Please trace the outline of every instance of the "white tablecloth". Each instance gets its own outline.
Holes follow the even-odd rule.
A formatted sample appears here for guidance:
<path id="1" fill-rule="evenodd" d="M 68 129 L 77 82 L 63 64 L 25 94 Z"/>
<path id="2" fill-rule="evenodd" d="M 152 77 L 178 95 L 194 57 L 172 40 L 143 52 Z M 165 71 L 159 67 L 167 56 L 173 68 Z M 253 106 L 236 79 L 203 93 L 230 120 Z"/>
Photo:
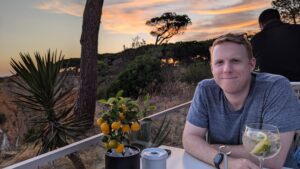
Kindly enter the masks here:
<path id="1" fill-rule="evenodd" d="M 167 160 L 167 169 L 213 169 L 215 168 L 195 158 L 184 151 L 184 149 L 174 147 L 166 146 L 161 146 L 161 148 L 165 148 L 171 150 L 171 155 Z M 291 169 L 285 167 L 281 169 Z"/>

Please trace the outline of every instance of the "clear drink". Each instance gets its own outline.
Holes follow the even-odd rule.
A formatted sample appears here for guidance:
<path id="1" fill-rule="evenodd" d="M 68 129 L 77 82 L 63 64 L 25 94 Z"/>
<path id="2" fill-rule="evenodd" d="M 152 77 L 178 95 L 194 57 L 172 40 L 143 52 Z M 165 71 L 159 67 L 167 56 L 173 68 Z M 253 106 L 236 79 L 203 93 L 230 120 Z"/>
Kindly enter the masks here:
<path id="1" fill-rule="evenodd" d="M 263 132 L 261 131 L 253 131 L 255 132 L 248 131 L 248 133 L 243 135 L 243 144 L 245 149 L 252 155 L 258 158 L 262 158 L 266 159 L 271 158 L 277 155 L 281 147 L 280 144 L 280 138 L 278 134 L 270 132 L 264 132 L 263 131 L 264 135 L 260 134 Z M 266 135 L 266 139 L 265 137 Z"/>
<path id="2" fill-rule="evenodd" d="M 243 136 L 243 145 L 246 150 L 247 151 L 253 156 L 259 159 L 259 165 L 260 169 L 264 168 L 263 167 L 263 163 L 264 159 L 272 158 L 273 157 L 279 153 L 281 147 L 280 142 L 280 138 L 279 131 L 277 127 L 272 125 L 260 123 L 253 123 L 246 125 L 246 127 Z"/>

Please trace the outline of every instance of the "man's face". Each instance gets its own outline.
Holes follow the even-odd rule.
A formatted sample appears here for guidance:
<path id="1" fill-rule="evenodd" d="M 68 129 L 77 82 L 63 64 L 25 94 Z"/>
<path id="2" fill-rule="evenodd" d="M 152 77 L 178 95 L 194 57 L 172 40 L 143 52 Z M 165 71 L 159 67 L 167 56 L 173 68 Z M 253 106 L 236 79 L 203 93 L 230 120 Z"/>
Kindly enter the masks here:
<path id="1" fill-rule="evenodd" d="M 250 85 L 251 79 L 251 73 L 255 67 L 255 58 L 249 59 L 245 47 L 239 44 L 234 43 L 230 42 L 225 42 L 215 46 L 213 49 L 211 61 L 211 68 L 213 76 L 216 82 L 225 93 L 232 94 L 238 94 L 247 90 Z"/>

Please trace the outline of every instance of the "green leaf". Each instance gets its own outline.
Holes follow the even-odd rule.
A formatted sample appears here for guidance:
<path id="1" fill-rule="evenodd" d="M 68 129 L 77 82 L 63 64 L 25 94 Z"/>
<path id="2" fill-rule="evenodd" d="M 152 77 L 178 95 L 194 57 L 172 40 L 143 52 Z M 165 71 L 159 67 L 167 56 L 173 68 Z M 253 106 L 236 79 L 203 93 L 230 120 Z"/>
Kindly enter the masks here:
<path id="1" fill-rule="evenodd" d="M 115 97 L 118 98 L 122 96 L 123 92 L 123 90 L 119 90 L 116 95 Z"/>
<path id="2" fill-rule="evenodd" d="M 97 102 L 104 104 L 108 104 L 107 100 L 103 99 L 102 99 Z"/>
<path id="3" fill-rule="evenodd" d="M 112 105 L 113 105 L 113 103 L 117 101 L 117 98 L 114 98 L 112 97 L 108 99 L 107 104 Z"/>

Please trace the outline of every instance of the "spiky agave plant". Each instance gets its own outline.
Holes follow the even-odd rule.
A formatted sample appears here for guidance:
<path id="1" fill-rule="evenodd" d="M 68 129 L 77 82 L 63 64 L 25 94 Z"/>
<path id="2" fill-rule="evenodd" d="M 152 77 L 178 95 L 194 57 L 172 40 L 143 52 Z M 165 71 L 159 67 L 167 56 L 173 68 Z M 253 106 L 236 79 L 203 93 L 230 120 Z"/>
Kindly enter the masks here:
<path id="1" fill-rule="evenodd" d="M 72 88 L 63 88 L 64 82 L 66 78 L 66 74 L 61 70 L 63 63 L 63 56 L 61 51 L 59 55 L 57 55 L 57 51 L 53 52 L 49 49 L 43 58 L 38 51 L 34 53 L 34 61 L 28 53 L 19 53 L 21 60 L 19 61 L 12 59 L 10 64 L 16 73 L 16 78 L 12 79 L 17 89 L 13 93 L 15 94 L 16 102 L 20 105 L 39 114 L 32 119 L 35 126 L 36 131 L 34 135 L 35 145 L 41 145 L 38 154 L 41 154 L 69 144 L 74 138 L 83 133 L 87 129 L 88 123 L 87 119 L 81 118 L 81 120 L 77 122 L 72 110 L 74 106 L 74 103 L 70 103 L 70 96 L 72 96 Z M 83 164 L 77 155 L 72 154 L 68 156 L 73 163 L 77 163 L 75 168 L 84 168 Z"/>

